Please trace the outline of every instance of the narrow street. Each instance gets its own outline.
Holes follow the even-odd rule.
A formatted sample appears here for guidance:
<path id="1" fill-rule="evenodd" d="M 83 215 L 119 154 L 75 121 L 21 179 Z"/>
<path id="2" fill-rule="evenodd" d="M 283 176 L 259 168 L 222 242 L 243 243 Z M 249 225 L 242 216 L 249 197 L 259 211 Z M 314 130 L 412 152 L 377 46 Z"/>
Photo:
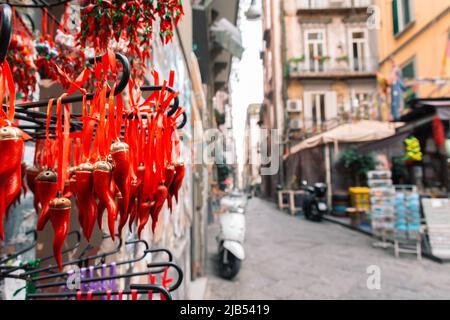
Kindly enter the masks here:
<path id="1" fill-rule="evenodd" d="M 247 230 L 245 247 L 247 257 L 238 276 L 231 282 L 218 278 L 216 269 L 217 249 L 215 238 L 218 232 L 218 225 L 214 224 L 209 227 L 208 258 L 208 285 L 205 299 L 438 299 L 450 299 L 450 264 L 444 265 L 427 260 L 416 261 L 414 256 L 404 256 L 400 259 L 395 258 L 391 250 L 386 251 L 372 247 L 373 239 L 330 222 L 314 223 L 305 220 L 301 217 L 293 217 L 277 210 L 274 204 L 254 197 L 247 205 Z M 381 290 L 368 290 L 366 283 L 369 276 L 366 272 L 369 265 L 379 266 L 381 270 Z"/>

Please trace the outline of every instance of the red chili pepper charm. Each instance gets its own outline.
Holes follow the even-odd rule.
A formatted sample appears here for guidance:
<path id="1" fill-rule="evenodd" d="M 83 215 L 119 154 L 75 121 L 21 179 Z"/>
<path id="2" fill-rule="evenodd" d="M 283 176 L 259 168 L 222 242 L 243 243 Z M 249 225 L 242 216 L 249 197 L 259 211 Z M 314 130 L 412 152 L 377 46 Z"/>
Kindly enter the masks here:
<path id="1" fill-rule="evenodd" d="M 75 173 L 76 180 L 74 193 L 76 196 L 79 215 L 79 219 L 84 235 L 89 242 L 95 225 L 97 214 L 97 206 L 94 195 L 93 190 L 93 172 L 94 166 L 90 163 L 84 163 L 79 165 L 78 169 Z"/>
<path id="2" fill-rule="evenodd" d="M 165 168 L 165 184 L 168 190 L 169 191 L 167 196 L 168 206 L 171 212 L 172 212 L 172 199 L 173 193 L 172 195 L 170 191 L 175 177 L 175 167 L 172 165 L 170 165 Z"/>
<path id="3" fill-rule="evenodd" d="M 176 163 L 175 164 L 175 175 L 174 180 L 170 188 L 171 192 L 175 197 L 176 202 L 178 203 L 178 193 L 183 181 L 185 173 L 185 167 L 184 163 L 180 162 Z"/>
<path id="4" fill-rule="evenodd" d="M 20 187 L 21 181 L 21 171 L 17 169 L 12 175 L 8 181 L 6 181 L 5 194 L 6 192 L 6 219 L 8 219 L 9 211 L 9 210 L 15 203 L 20 196 L 20 191 L 21 191 Z"/>
<path id="5" fill-rule="evenodd" d="M 49 205 L 50 219 L 52 225 L 54 230 L 53 249 L 53 253 L 59 269 L 61 272 L 62 268 L 62 249 L 63 245 L 68 233 L 69 227 L 70 215 L 71 207 L 71 203 L 69 199 L 63 197 L 52 199 Z"/>
<path id="6" fill-rule="evenodd" d="M 57 174 L 53 171 L 47 170 L 42 172 L 35 178 L 36 195 L 41 206 L 41 212 L 38 219 L 37 226 L 37 230 L 39 231 L 43 230 L 48 221 L 50 217 L 49 210 L 49 204 L 52 199 L 56 197 L 58 187 L 57 184 Z"/>
<path id="7" fill-rule="evenodd" d="M 139 239 L 140 239 L 142 230 L 143 230 L 149 219 L 155 205 L 155 201 L 150 202 L 150 201 L 146 202 L 142 202 L 140 206 L 138 212 L 139 210 L 139 222 L 138 231 L 137 231 Z"/>
<path id="8" fill-rule="evenodd" d="M 39 214 L 39 210 L 38 205 L 39 203 L 38 198 L 36 194 L 36 185 L 35 180 L 37 176 L 39 173 L 39 169 L 35 167 L 31 167 L 26 169 L 26 182 L 29 188 L 33 194 L 34 195 L 33 199 L 33 203 L 36 214 Z"/>
<path id="9" fill-rule="evenodd" d="M 130 233 L 132 230 L 132 225 L 134 221 L 139 210 L 140 202 L 140 196 L 142 188 L 142 182 L 144 177 L 145 169 L 144 165 L 140 165 L 138 168 L 137 173 L 137 178 L 136 180 L 132 182 L 132 207 L 130 211 L 129 223 L 129 227 Z"/>
<path id="10" fill-rule="evenodd" d="M 130 169 L 131 165 L 129 151 L 129 147 L 127 143 L 121 142 L 116 142 L 112 144 L 110 150 L 114 165 L 113 171 L 113 175 L 114 181 L 118 188 L 123 198 L 123 204 L 121 209 L 120 207 L 121 216 L 118 231 L 120 238 L 123 226 L 125 225 L 128 218 L 128 211 L 131 193 L 131 181 L 132 181 Z"/>
<path id="11" fill-rule="evenodd" d="M 107 209 L 108 215 L 108 225 L 111 237 L 114 242 L 115 239 L 115 222 L 117 217 L 118 211 L 118 207 L 115 201 L 114 195 L 111 191 L 112 173 L 112 166 L 108 162 L 104 161 L 97 161 L 94 166 L 93 181 L 94 191 L 99 199 L 99 203 L 101 203 L 103 207 Z M 100 228 L 101 226 L 101 221 L 102 213 L 98 212 L 100 213 Z"/>
<path id="12" fill-rule="evenodd" d="M 4 241 L 4 216 L 7 209 L 7 188 L 13 189 L 11 186 L 7 187 L 7 184 L 11 177 L 18 172 L 20 177 L 21 165 L 24 147 L 24 143 L 20 129 L 8 126 L 0 128 L 0 238 Z M 19 181 L 13 188 L 18 188 L 20 193 L 21 185 L 21 178 Z M 15 189 L 14 191 L 11 193 L 15 193 Z"/>
<path id="13" fill-rule="evenodd" d="M 154 232 L 155 230 L 159 215 L 166 199 L 168 195 L 168 191 L 166 186 L 162 185 L 160 185 L 156 190 L 154 197 L 155 201 L 155 204 L 152 211 L 151 210 L 152 222 L 152 231 Z"/>

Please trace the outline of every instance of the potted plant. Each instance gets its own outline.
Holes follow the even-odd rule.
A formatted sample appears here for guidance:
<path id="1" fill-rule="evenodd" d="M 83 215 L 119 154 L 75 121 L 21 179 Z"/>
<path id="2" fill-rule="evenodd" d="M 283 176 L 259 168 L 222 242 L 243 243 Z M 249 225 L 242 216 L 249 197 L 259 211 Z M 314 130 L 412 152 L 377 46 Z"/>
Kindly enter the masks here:
<path id="1" fill-rule="evenodd" d="M 336 57 L 336 62 L 344 62 L 348 63 L 349 62 L 349 58 L 348 55 L 343 55 Z"/>
<path id="2" fill-rule="evenodd" d="M 353 186 L 361 186 L 365 180 L 368 171 L 374 170 L 376 165 L 376 161 L 374 157 L 370 155 L 361 154 L 358 150 L 356 146 L 352 146 L 346 151 L 341 153 L 338 162 L 338 166 L 342 167 L 346 171 L 350 174 Z"/>

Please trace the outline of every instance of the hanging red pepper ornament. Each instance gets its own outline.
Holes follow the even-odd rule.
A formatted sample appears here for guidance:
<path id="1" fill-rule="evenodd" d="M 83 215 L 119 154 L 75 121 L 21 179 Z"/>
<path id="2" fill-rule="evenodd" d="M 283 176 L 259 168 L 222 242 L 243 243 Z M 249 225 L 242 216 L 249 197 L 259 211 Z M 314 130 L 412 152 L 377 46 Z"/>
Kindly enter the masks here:
<path id="1" fill-rule="evenodd" d="M 106 208 L 108 215 L 108 225 L 110 234 L 113 241 L 115 240 L 115 222 L 117 217 L 118 211 L 118 207 L 115 198 L 114 194 L 111 189 L 112 179 L 112 167 L 110 163 L 105 161 L 97 161 L 94 166 L 93 179 L 94 191 L 98 197 L 100 203 L 102 204 L 103 208 Z M 101 224 L 102 212 L 99 212 L 99 226 L 101 229 Z"/>
<path id="2" fill-rule="evenodd" d="M 94 228 L 97 216 L 97 205 L 95 199 L 93 186 L 94 188 L 93 176 L 94 166 L 90 163 L 87 162 L 79 165 L 75 174 L 75 187 L 74 194 L 76 195 L 79 218 L 79 221 L 86 239 L 89 242 Z"/>
<path id="3" fill-rule="evenodd" d="M 58 170 L 57 174 L 58 178 L 58 196 L 51 201 L 49 205 L 50 219 L 54 230 L 53 249 L 53 253 L 59 269 L 61 272 L 62 268 L 62 248 L 68 233 L 71 208 L 71 204 L 70 200 L 62 196 L 67 178 L 68 174 L 69 154 L 70 130 L 70 110 L 68 105 L 64 106 L 64 129 L 62 123 L 62 114 L 61 99 L 66 95 L 64 95 L 57 100 L 57 118 L 56 133 L 59 147 L 58 160 Z"/>
<path id="4" fill-rule="evenodd" d="M 5 126 L 0 128 L 0 238 L 4 241 L 4 216 L 13 199 L 21 191 L 21 179 L 16 179 L 21 176 L 21 163 L 23 155 L 24 143 L 20 130 L 11 126 Z"/>
<path id="5" fill-rule="evenodd" d="M 118 233 L 119 231 L 119 237 L 121 237 L 121 232 L 124 225 L 125 225 L 128 218 L 128 209 L 130 200 L 131 192 L 131 183 L 132 179 L 130 167 L 131 165 L 130 161 L 129 146 L 125 142 L 117 141 L 111 145 L 110 152 L 113 162 L 113 174 L 114 182 L 119 190 L 123 198 L 122 205 L 119 209 L 121 215 L 120 219 Z"/>
<path id="6" fill-rule="evenodd" d="M 35 167 L 31 167 L 26 169 L 26 182 L 28 186 L 28 187 L 34 196 L 33 197 L 33 204 L 36 214 L 38 214 L 38 199 L 36 195 L 36 187 L 35 180 L 37 176 L 39 173 L 39 169 Z"/>
<path id="7" fill-rule="evenodd" d="M 20 192 L 22 181 L 21 176 L 22 164 L 22 160 L 24 149 L 24 133 L 16 127 L 12 126 L 15 112 L 15 98 L 16 93 L 11 71 L 8 64 L 5 60 L 0 66 L 0 102 L 2 106 L 0 109 L 0 239 L 4 240 L 4 217 L 8 208 L 11 204 L 14 197 Z M 9 92 L 9 105 L 5 111 L 3 108 L 3 102 Z"/>
<path id="8" fill-rule="evenodd" d="M 63 245 L 68 233 L 69 227 L 70 216 L 71 208 L 71 203 L 69 199 L 62 197 L 52 199 L 49 205 L 50 219 L 54 230 L 53 249 L 53 253 L 59 269 L 61 272 L 62 268 L 62 249 Z"/>
<path id="9" fill-rule="evenodd" d="M 50 201 L 55 198 L 58 190 L 57 179 L 58 181 L 56 172 L 50 170 L 46 170 L 39 173 L 35 180 L 36 192 L 35 196 L 40 204 L 41 206 L 41 211 L 38 219 L 37 226 L 37 231 L 42 231 L 50 218 L 49 205 Z"/>

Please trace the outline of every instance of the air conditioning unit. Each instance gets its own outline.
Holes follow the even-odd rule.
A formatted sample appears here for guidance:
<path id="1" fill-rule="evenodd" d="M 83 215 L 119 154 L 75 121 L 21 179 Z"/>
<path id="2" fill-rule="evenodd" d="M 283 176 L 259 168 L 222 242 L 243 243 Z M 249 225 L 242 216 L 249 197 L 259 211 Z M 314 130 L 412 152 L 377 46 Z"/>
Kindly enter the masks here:
<path id="1" fill-rule="evenodd" d="M 289 126 L 291 130 L 298 130 L 302 129 L 302 121 L 300 120 L 290 120 Z"/>
<path id="2" fill-rule="evenodd" d="M 290 113 L 297 112 L 301 112 L 303 111 L 303 107 L 302 100 L 287 100 L 287 112 L 292 112 Z"/>

